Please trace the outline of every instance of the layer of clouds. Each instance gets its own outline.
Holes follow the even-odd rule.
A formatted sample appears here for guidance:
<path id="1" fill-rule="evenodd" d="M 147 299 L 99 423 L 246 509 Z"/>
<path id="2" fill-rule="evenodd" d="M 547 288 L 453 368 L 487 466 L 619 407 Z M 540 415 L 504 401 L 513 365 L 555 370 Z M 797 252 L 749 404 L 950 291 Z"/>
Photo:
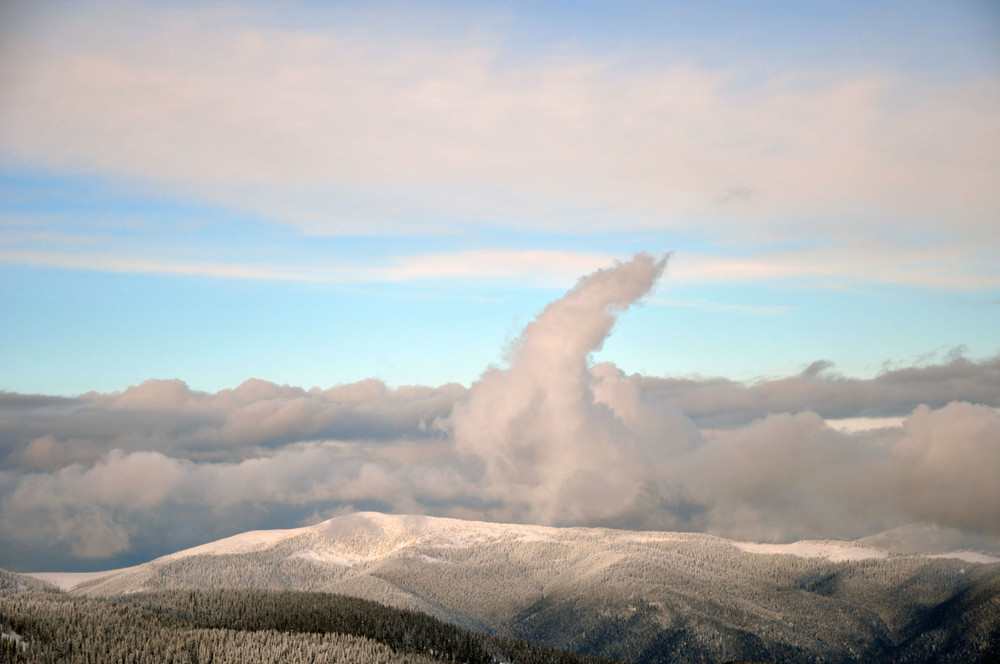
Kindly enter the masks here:
<path id="1" fill-rule="evenodd" d="M 739 63 L 710 70 L 674 53 L 599 53 L 547 47 L 516 49 L 516 36 L 470 24 L 448 31 L 380 26 L 373 11 L 301 28 L 254 10 L 98 3 L 72 8 L 15 2 L 3 36 L 0 117 L 0 147 L 8 156 L 35 167 L 90 174 L 121 174 L 198 198 L 299 224 L 315 233 L 410 229 L 416 217 L 425 233 L 469 222 L 519 225 L 523 228 L 576 229 L 583 225 L 606 230 L 687 225 L 692 217 L 732 238 L 750 219 L 753 237 L 798 235 L 807 218 L 814 233 L 879 239 L 879 228 L 917 215 L 933 235 L 995 241 L 996 180 L 1000 167 L 995 119 L 1000 102 L 994 80 L 947 81 L 886 69 L 803 70 L 772 75 L 741 70 Z"/>
<path id="2" fill-rule="evenodd" d="M 770 414 L 810 410 L 827 419 L 903 416 L 921 404 L 937 408 L 956 400 L 985 404 L 996 408 L 1000 407 L 1000 356 L 976 362 L 954 354 L 941 364 L 887 369 L 875 378 L 861 379 L 846 377 L 835 373 L 833 364 L 820 360 L 805 368 L 799 375 L 744 384 L 723 378 L 674 378 L 640 377 L 642 391 L 649 398 L 677 404 L 702 427 L 714 428 L 740 426 Z M 599 368 L 594 371 L 614 371 L 613 367 Z"/>
<path id="3" fill-rule="evenodd" d="M 47 400 L 0 393 L 0 457 L 7 466 L 51 470 L 69 462 L 92 463 L 113 449 L 153 451 L 201 461 L 230 461 L 255 456 L 291 443 L 328 440 L 350 441 L 355 440 L 382 441 L 405 439 L 434 439 L 442 436 L 429 425 L 447 414 L 466 389 L 454 384 L 437 387 L 406 386 L 392 389 L 373 379 L 323 390 L 307 390 L 251 379 L 236 388 L 211 394 L 192 391 L 180 380 L 150 380 L 115 395 L 90 393 L 73 399 Z"/>
<path id="4" fill-rule="evenodd" d="M 740 56 L 711 67 L 685 51 L 690 41 L 641 50 L 627 38 L 603 51 L 529 40 L 507 27 L 469 20 L 411 15 L 389 26 L 377 11 L 317 11 L 316 21 L 298 21 L 274 10 L 207 3 L 194 8 L 113 1 L 71 5 L 36 2 L 7 2 L 0 34 L 0 153 L 10 168 L 48 175 L 84 176 L 113 189 L 280 224 L 290 237 L 317 234 L 477 234 L 484 227 L 538 233 L 692 231 L 728 247 L 718 255 L 681 255 L 672 267 L 677 279 L 698 282 L 798 279 L 835 286 L 882 283 L 961 290 L 995 288 L 1000 137 L 996 130 L 1000 99 L 995 77 L 925 75 L 886 63 L 766 72 Z M 107 219 L 81 224 L 81 215 L 23 205 L 5 219 L 11 231 L 0 236 L 0 263 L 88 270 L 270 280 L 353 282 L 484 278 L 564 285 L 604 257 L 571 252 L 469 250 L 357 261 L 347 254 L 332 262 L 215 242 L 203 231 L 212 221 L 170 223 L 170 243 L 152 219 L 120 219 L 128 233 L 100 231 Z"/>
<path id="5" fill-rule="evenodd" d="M 936 411 L 922 405 L 904 420 L 902 428 L 849 435 L 833 430 L 812 412 L 772 415 L 740 429 L 715 436 L 682 463 L 687 497 L 703 507 L 690 526 L 745 539 L 857 538 L 915 523 L 988 535 L 996 539 L 1000 534 L 1000 501 L 994 491 L 1000 470 L 1000 415 L 993 408 L 954 401 Z"/>
<path id="6" fill-rule="evenodd" d="M 591 365 L 590 356 L 607 339 L 618 317 L 652 291 L 668 259 L 643 255 L 592 274 L 542 311 L 511 346 L 504 366 L 489 368 L 473 386 L 390 387 L 374 380 L 310 391 L 256 380 L 212 394 L 194 391 L 178 380 L 152 380 L 118 393 L 63 398 L 0 393 L 0 564 L 21 569 L 106 567 L 134 562 L 247 529 L 294 526 L 357 508 L 507 521 L 696 530 L 752 540 L 871 537 L 899 548 L 957 546 L 1000 549 L 1000 412 L 1000 359 L 973 361 L 956 355 L 939 364 L 895 369 L 866 380 L 838 376 L 826 362 L 815 363 L 796 376 L 744 385 L 723 379 L 684 379 L 626 375 L 612 364 Z M 832 427 L 827 419 L 875 416 L 900 415 L 903 424 L 848 433 Z"/>

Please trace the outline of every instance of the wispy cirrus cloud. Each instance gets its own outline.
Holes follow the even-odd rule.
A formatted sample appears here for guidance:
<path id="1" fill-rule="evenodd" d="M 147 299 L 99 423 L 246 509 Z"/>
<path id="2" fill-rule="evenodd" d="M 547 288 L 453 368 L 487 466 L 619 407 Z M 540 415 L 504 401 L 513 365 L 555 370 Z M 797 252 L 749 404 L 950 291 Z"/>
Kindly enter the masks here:
<path id="1" fill-rule="evenodd" d="M 474 279 L 518 281 L 526 284 L 563 287 L 572 282 L 575 275 L 608 263 L 612 258 L 607 255 L 561 251 L 525 250 L 491 250 L 425 254 L 362 262 L 346 260 L 338 263 L 285 265 L 271 263 L 205 262 L 190 260 L 176 260 L 120 254 L 12 249 L 0 249 L 0 263 L 107 272 L 196 276 L 215 278 L 333 283 L 376 283 L 437 280 Z"/>
<path id="2" fill-rule="evenodd" d="M 194 276 L 214 278 L 326 283 L 384 283 L 463 280 L 494 280 L 549 287 L 567 287 L 577 275 L 605 265 L 615 257 L 607 253 L 558 250 L 514 249 L 467 250 L 388 256 L 360 261 L 355 258 L 328 259 L 321 263 L 307 260 L 289 264 L 261 258 L 251 262 L 239 256 L 226 260 L 208 261 L 191 256 L 200 252 L 182 247 L 142 256 L 143 249 L 106 251 L 100 242 L 62 235 L 34 233 L 29 244 L 12 237 L 0 238 L 0 264 L 24 265 L 105 272 Z M 670 267 L 671 280 L 679 284 L 744 284 L 750 282 L 806 282 L 815 287 L 846 288 L 867 284 L 900 285 L 959 291 L 1000 288 L 1000 273 L 983 255 L 981 269 L 967 271 L 977 258 L 944 246 L 934 249 L 883 251 L 875 262 L 869 253 L 843 249 L 783 251 L 754 256 L 729 256 L 677 251 Z M 789 310 L 783 306 L 763 307 L 736 303 L 724 304 L 702 299 L 659 299 L 654 304 L 775 315 Z M 50 243 L 54 248 L 33 248 Z"/>
<path id="3" fill-rule="evenodd" d="M 27 265 L 55 268 L 121 273 L 185 275 L 218 278 L 293 281 L 337 281 L 336 274 L 328 270 L 323 276 L 289 266 L 239 264 L 178 261 L 99 253 L 77 253 L 0 249 L 0 263 Z"/>
<path id="4" fill-rule="evenodd" d="M 761 252 L 755 255 L 714 255 L 678 252 L 670 270 L 671 279 L 681 283 L 727 283 L 805 281 L 813 285 L 838 288 L 869 284 L 887 284 L 953 290 L 993 289 L 1000 287 L 1000 272 L 985 250 L 957 246 L 946 241 L 932 246 L 911 247 L 872 243 L 861 246 L 857 243 L 838 246 Z"/>
<path id="5" fill-rule="evenodd" d="M 573 275 L 592 271 L 611 262 L 613 257 L 604 254 L 563 251 L 529 250 L 476 250 L 450 253 L 438 253 L 404 257 L 392 260 L 390 265 L 375 270 L 374 274 L 383 279 L 395 281 L 403 281 L 427 279 L 450 279 L 483 278 L 525 281 L 550 285 L 564 286 L 573 281 Z"/>

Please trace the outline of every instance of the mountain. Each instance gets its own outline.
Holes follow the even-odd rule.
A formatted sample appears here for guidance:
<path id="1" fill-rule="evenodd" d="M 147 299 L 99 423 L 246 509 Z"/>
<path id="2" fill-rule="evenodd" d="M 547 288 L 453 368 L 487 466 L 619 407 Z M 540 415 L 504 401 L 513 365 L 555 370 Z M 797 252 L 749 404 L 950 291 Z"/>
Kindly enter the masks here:
<path id="1" fill-rule="evenodd" d="M 293 530 L 248 532 L 79 583 L 71 590 L 75 595 L 104 596 L 187 588 L 265 588 L 334 592 L 425 612 L 449 622 L 575 651 L 637 662 L 668 662 L 744 660 L 799 662 L 995 661 L 1000 649 L 1000 559 L 968 552 L 945 557 L 900 556 L 850 542 L 802 542 L 790 545 L 762 545 L 739 543 L 703 534 L 649 532 L 495 524 L 426 517 L 360 513 Z"/>

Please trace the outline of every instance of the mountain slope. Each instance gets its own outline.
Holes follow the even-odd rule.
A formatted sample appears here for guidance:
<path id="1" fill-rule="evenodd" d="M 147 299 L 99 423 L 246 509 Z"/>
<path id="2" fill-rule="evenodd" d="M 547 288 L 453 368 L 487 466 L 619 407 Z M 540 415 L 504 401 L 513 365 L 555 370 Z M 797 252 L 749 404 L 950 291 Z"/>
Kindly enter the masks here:
<path id="1" fill-rule="evenodd" d="M 173 588 L 277 588 L 337 592 L 422 611 L 460 625 L 490 630 L 562 648 L 642 662 L 743 659 L 830 662 L 918 660 L 932 653 L 942 662 L 961 649 L 967 662 L 985 654 L 1000 634 L 999 564 L 950 558 L 887 557 L 884 551 L 836 542 L 799 543 L 781 550 L 789 554 L 755 552 L 754 546 L 705 535 L 491 524 L 425 517 L 360 513 L 300 529 L 248 533 L 180 552 L 76 586 L 73 592 L 90 595 L 112 595 Z"/>
<path id="2" fill-rule="evenodd" d="M 611 660 L 559 651 L 513 639 L 468 631 L 420 613 L 400 610 L 364 600 L 325 593 L 265 590 L 185 590 L 96 598 L 21 589 L 0 591 L 0 662 L 86 664 L 97 662 L 120 662 L 170 664 L 201 662 L 244 664 L 275 662 L 294 664 L 319 661 L 337 664 L 435 664 L 461 662 L 468 664 L 612 664 Z"/>

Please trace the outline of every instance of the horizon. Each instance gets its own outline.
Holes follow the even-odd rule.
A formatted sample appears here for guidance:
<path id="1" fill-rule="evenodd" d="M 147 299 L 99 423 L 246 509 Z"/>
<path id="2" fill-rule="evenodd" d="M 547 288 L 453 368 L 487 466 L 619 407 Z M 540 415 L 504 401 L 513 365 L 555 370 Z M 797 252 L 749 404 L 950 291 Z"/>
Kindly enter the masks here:
<path id="1" fill-rule="evenodd" d="M 764 542 L 881 536 L 895 545 L 1000 551 L 1000 346 L 1000 48 L 1000 12 L 994 3 L 721 3 L 705 6 L 622 3 L 192 3 L 98 3 L 10 2 L 0 9 L 0 526 L 0 568 L 48 562 L 77 570 L 119 565 L 247 530 L 302 524 L 342 510 L 373 509 L 496 521 L 680 529 Z"/>
<path id="2" fill-rule="evenodd" d="M 913 551 L 895 551 L 865 543 L 861 540 L 800 540 L 795 542 L 775 544 L 740 541 L 703 533 L 684 531 L 679 532 L 623 529 L 610 527 L 564 526 L 546 526 L 531 524 L 483 522 L 451 517 L 441 517 L 422 514 L 395 514 L 367 511 L 358 511 L 337 515 L 320 522 L 291 529 L 252 530 L 166 554 L 158 558 L 140 562 L 136 566 L 166 558 L 206 554 L 219 555 L 244 552 L 244 548 L 235 550 L 212 546 L 235 540 L 243 544 L 256 544 L 266 548 L 284 537 L 264 540 L 250 536 L 280 533 L 285 537 L 294 537 L 297 533 L 338 520 L 354 517 L 394 517 L 439 520 L 519 528 L 554 530 L 578 529 L 619 531 L 623 533 L 648 533 L 694 535 L 728 541 L 746 552 L 764 554 L 788 554 L 806 558 L 819 558 L 837 562 L 852 560 L 878 559 L 888 556 L 940 558 L 953 558 L 976 564 L 1000 563 L 1000 558 L 967 549 L 936 553 Z M 46 571 L 24 571 L 20 573 L 51 583 L 63 590 L 70 590 L 75 586 L 104 574 L 118 572 L 127 568 L 74 572 Z"/>

